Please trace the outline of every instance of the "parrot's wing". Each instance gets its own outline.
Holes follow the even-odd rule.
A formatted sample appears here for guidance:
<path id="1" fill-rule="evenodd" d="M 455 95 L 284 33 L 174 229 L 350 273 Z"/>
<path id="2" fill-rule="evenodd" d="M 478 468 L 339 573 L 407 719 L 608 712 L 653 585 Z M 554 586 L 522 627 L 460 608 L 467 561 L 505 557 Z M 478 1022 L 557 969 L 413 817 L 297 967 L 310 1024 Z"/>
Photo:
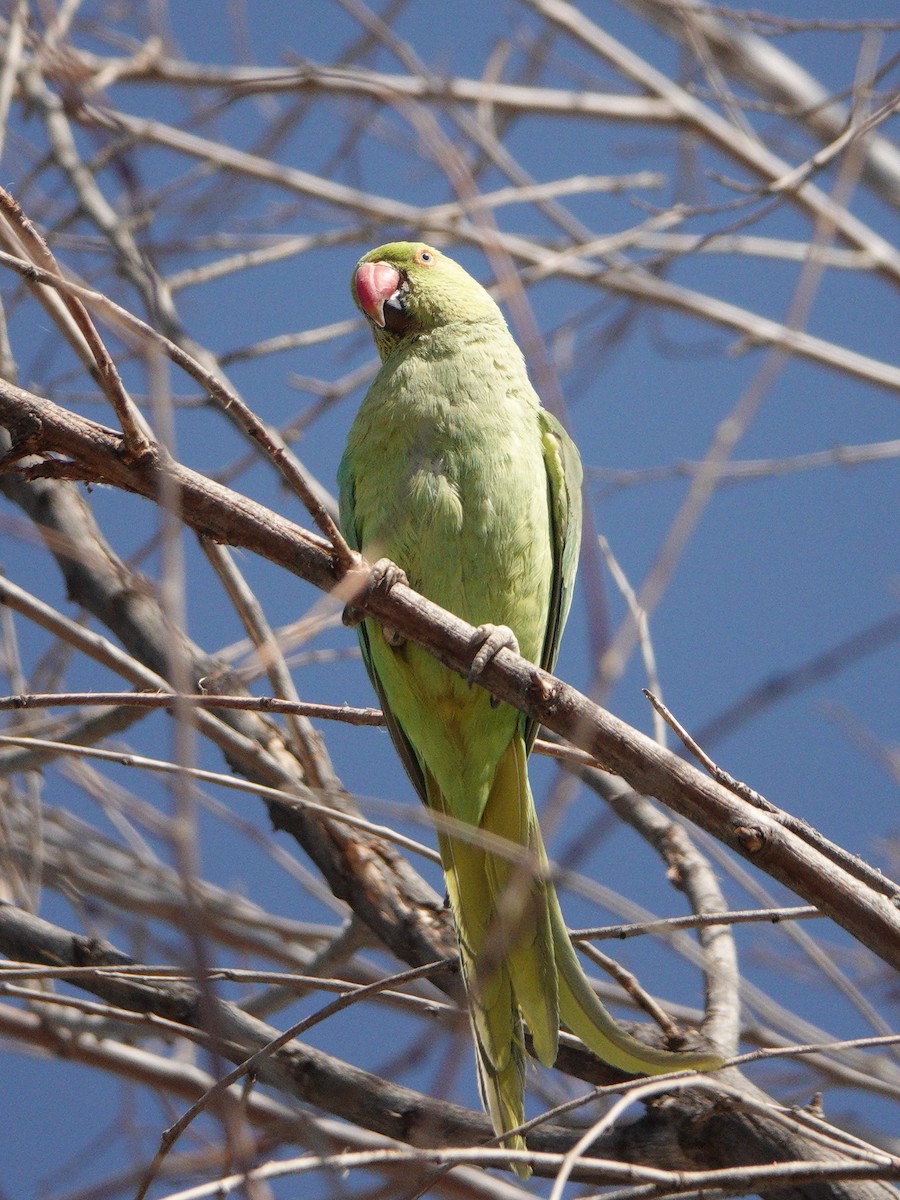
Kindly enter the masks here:
<path id="1" fill-rule="evenodd" d="M 372 659 L 369 634 L 374 626 L 363 620 L 357 628 L 362 656 L 367 672 L 379 699 L 387 728 L 402 763 L 422 802 L 427 804 L 426 783 L 422 767 L 407 736 L 391 710 Z M 351 549 L 361 552 L 361 541 L 354 516 L 355 509 L 354 483 L 352 474 L 346 462 L 342 462 L 338 473 L 340 522 L 342 532 Z"/>
<path id="2" fill-rule="evenodd" d="M 546 671 L 552 671 L 556 662 L 562 633 L 570 607 L 580 548 L 582 517 L 581 487 L 582 469 L 577 449 L 560 423 L 551 413 L 541 407 L 538 416 L 547 480 L 553 554 L 553 573 L 547 626 L 540 664 Z M 538 722 L 529 721 L 525 728 L 526 746 L 530 753 L 537 731 Z"/>

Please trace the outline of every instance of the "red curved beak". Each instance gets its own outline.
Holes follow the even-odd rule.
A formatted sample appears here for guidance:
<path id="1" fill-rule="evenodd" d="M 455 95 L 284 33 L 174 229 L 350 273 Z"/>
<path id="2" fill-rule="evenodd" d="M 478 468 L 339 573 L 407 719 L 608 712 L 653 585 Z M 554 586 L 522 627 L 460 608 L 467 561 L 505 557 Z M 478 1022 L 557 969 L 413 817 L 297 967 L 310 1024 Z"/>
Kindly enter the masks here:
<path id="1" fill-rule="evenodd" d="M 380 327 L 385 327 L 384 304 L 400 287 L 401 279 L 399 271 L 388 263 L 379 261 L 374 263 L 364 263 L 357 269 L 354 280 L 354 287 L 358 303 L 365 314 Z"/>

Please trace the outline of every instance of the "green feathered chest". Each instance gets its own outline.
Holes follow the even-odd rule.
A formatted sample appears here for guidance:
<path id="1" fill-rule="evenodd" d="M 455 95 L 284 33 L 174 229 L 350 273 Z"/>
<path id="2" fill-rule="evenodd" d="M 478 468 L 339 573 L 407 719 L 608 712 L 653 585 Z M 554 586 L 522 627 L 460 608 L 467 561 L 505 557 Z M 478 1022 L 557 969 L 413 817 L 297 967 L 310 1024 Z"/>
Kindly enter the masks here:
<path id="1" fill-rule="evenodd" d="M 538 400 L 527 378 L 521 355 L 504 326 L 450 326 L 412 341 L 385 361 L 354 421 L 341 470 L 343 524 L 368 558 L 389 557 L 405 570 L 413 587 L 475 625 L 487 621 L 511 625 L 528 657 L 539 657 L 546 625 L 552 567 L 551 536 L 546 475 L 538 416 Z"/>

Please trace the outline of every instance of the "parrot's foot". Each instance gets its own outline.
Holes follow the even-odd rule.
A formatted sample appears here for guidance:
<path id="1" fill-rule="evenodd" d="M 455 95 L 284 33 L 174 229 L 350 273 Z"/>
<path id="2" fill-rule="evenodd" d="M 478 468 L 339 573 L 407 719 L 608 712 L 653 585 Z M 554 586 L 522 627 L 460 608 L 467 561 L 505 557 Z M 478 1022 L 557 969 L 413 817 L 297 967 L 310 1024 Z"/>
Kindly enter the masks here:
<path id="1" fill-rule="evenodd" d="M 467 675 L 467 681 L 470 686 L 477 680 L 489 663 L 501 649 L 508 648 L 518 655 L 519 646 L 513 631 L 508 627 L 503 625 L 483 624 L 477 628 L 471 640 L 471 645 L 478 648 Z M 501 702 L 492 696 L 491 705 L 495 706 Z"/>
<path id="2" fill-rule="evenodd" d="M 408 586 L 408 580 L 405 572 L 388 558 L 381 558 L 373 564 L 368 582 L 362 591 L 365 596 L 377 591 L 387 594 L 396 584 L 400 583 Z M 342 616 L 343 624 L 356 627 L 366 616 L 353 603 L 345 605 Z M 395 628 L 385 625 L 382 633 L 389 646 L 398 647 L 405 642 L 404 636 Z"/>

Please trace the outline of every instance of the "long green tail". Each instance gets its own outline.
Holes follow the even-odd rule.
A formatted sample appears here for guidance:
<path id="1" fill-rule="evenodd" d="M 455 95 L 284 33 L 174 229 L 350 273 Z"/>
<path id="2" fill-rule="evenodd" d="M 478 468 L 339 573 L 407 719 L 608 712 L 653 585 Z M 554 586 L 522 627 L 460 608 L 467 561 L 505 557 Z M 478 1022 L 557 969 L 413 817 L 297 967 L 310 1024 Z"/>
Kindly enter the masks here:
<path id="1" fill-rule="evenodd" d="M 539 873 L 544 853 L 525 772 L 524 743 L 517 737 L 502 757 L 481 819 L 481 829 L 531 851 L 534 865 L 518 864 L 478 846 L 439 832 L 439 841 L 451 907 L 455 919 L 474 1039 L 480 1092 L 496 1133 L 501 1134 L 524 1122 L 525 1057 L 522 1016 L 528 1024 L 537 1056 L 548 1067 L 557 1057 L 559 1002 L 550 899 L 552 891 Z M 429 804 L 447 814 L 451 812 L 436 787 L 428 786 Z M 507 1149 L 525 1149 L 524 1138 L 516 1136 L 502 1140 Z M 527 1179 L 530 1169 L 517 1167 L 518 1174 Z"/>
<path id="2" fill-rule="evenodd" d="M 649 1075 L 685 1069 L 713 1070 L 722 1064 L 720 1056 L 702 1052 L 671 1052 L 646 1046 L 621 1029 L 597 998 L 571 944 L 555 891 L 546 878 L 547 860 L 528 783 L 524 741 L 517 734 L 501 758 L 481 820 L 481 828 L 527 850 L 534 861 L 532 869 L 440 831 L 439 842 L 450 902 L 456 924 L 473 1031 L 481 1096 L 496 1133 L 500 1135 L 524 1122 L 525 1059 L 522 1017 L 528 1025 L 538 1060 L 550 1067 L 556 1059 L 560 1018 L 601 1060 L 628 1073 Z M 428 796 L 430 806 L 451 816 L 453 811 L 429 777 Z M 524 1149 L 524 1139 L 516 1135 L 502 1142 L 509 1149 Z"/>
<path id="3" fill-rule="evenodd" d="M 604 1062 L 630 1074 L 651 1075 L 682 1070 L 710 1071 L 722 1067 L 723 1057 L 710 1052 L 696 1051 L 671 1051 L 650 1047 L 634 1038 L 619 1026 L 602 1005 L 580 965 L 567 931 L 555 892 L 551 889 L 549 898 L 558 978 L 560 1019 L 577 1036 Z"/>

